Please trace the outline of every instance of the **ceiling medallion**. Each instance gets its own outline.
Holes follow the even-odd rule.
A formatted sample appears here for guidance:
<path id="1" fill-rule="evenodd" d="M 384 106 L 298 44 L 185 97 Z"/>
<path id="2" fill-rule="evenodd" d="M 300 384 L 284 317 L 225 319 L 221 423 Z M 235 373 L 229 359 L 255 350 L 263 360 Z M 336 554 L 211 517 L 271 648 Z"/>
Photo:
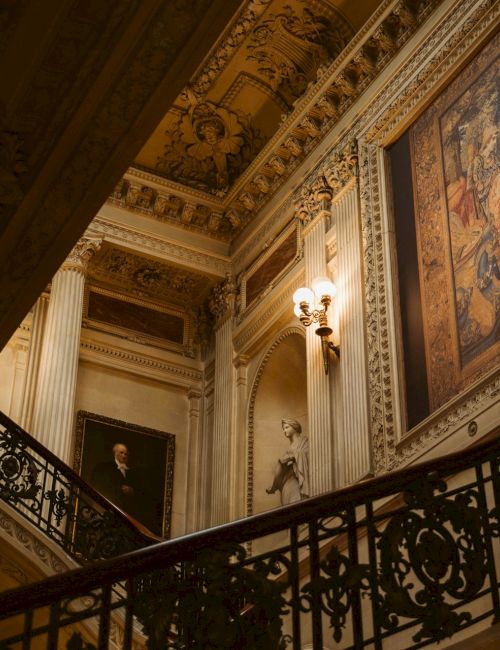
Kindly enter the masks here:
<path id="1" fill-rule="evenodd" d="M 235 112 L 209 101 L 198 101 L 193 92 L 186 91 L 190 104 L 189 109 L 181 113 L 177 122 L 166 134 L 167 138 L 164 154 L 159 157 L 156 166 L 156 170 L 170 179 L 221 196 L 227 192 L 230 185 L 237 178 L 253 159 L 265 142 L 264 136 L 251 125 L 250 116 L 244 115 L 241 111 Z"/>

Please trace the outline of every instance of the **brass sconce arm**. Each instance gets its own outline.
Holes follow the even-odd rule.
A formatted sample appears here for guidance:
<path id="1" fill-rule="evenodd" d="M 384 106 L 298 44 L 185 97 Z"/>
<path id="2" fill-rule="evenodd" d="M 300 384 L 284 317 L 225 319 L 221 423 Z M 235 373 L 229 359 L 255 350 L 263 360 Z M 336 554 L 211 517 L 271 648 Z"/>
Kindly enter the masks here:
<path id="1" fill-rule="evenodd" d="M 321 337 L 322 350 L 325 373 L 328 374 L 329 360 L 329 350 L 333 351 L 340 358 L 340 348 L 328 340 L 333 331 L 328 323 L 327 311 L 336 292 L 334 285 L 326 278 L 321 278 L 313 282 L 314 292 L 307 288 L 301 288 L 296 291 L 293 297 L 295 304 L 294 312 L 306 328 L 313 323 L 318 323 L 315 333 Z M 313 303 L 316 292 L 317 308 L 310 309 Z"/>

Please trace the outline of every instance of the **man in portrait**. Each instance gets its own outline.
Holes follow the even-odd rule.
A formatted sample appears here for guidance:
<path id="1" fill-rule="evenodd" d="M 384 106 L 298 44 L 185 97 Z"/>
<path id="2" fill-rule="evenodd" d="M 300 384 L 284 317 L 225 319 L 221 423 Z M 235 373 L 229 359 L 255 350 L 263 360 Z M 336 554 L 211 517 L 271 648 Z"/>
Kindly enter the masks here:
<path id="1" fill-rule="evenodd" d="M 112 448 L 113 458 L 108 461 L 98 463 L 94 468 L 91 479 L 91 484 L 100 492 L 117 506 L 135 518 L 139 518 L 139 510 L 138 506 L 139 488 L 136 471 L 129 466 L 129 451 L 126 445 L 122 443 L 115 443 Z"/>

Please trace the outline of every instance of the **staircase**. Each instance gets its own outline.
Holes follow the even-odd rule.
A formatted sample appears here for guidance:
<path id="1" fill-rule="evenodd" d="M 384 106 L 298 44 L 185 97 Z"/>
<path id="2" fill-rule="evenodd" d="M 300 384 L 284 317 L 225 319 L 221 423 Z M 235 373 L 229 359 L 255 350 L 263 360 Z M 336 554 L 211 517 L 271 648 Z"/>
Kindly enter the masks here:
<path id="1" fill-rule="evenodd" d="M 114 550 L 120 550 L 113 527 L 103 525 L 98 549 L 85 557 L 79 535 L 86 539 L 88 519 L 80 523 L 79 499 L 85 488 L 77 476 L 73 485 L 51 457 L 48 488 L 37 489 L 42 452 L 38 444 L 28 449 L 23 432 L 2 418 L 5 429 L 0 442 L 0 491 L 11 504 L 34 519 L 88 565 L 0 595 L 0 648 L 96 649 L 137 647 L 133 637 L 142 629 L 151 650 L 177 649 L 216 650 L 245 648 L 251 650 L 366 648 L 397 650 L 439 644 L 439 648 L 488 648 L 480 643 L 496 643 L 496 623 L 500 614 L 499 586 L 500 536 L 500 427 L 484 442 L 466 450 L 262 514 L 180 538 L 153 544 L 151 538 L 138 536 L 131 523 L 122 513 L 111 511 L 117 526 L 131 534 L 137 549 L 104 560 L 105 534 L 112 535 Z M 110 640 L 110 630 L 118 620 L 124 631 L 118 645 Z M 102 497 L 89 491 L 101 520 L 106 517 Z M 58 521 L 64 530 L 55 536 Z M 27 487 L 16 489 L 19 478 Z M 39 498 L 41 505 L 29 508 Z M 56 507 L 64 502 L 64 513 Z"/>
<path id="2" fill-rule="evenodd" d="M 0 497 L 20 515 L 30 522 L 80 564 L 84 564 L 119 555 L 161 541 L 158 537 L 118 508 L 84 481 L 70 468 L 0 411 Z"/>

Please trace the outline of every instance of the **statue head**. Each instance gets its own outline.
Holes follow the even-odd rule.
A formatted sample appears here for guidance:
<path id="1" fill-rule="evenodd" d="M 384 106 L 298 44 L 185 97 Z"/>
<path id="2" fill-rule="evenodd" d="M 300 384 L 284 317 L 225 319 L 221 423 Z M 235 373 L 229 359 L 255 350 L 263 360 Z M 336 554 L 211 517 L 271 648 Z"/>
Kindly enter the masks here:
<path id="1" fill-rule="evenodd" d="M 284 418 L 281 420 L 282 428 L 284 428 L 286 424 L 287 425 L 295 431 L 295 433 L 299 434 L 302 432 L 302 428 L 300 423 L 298 420 L 291 418 Z"/>

